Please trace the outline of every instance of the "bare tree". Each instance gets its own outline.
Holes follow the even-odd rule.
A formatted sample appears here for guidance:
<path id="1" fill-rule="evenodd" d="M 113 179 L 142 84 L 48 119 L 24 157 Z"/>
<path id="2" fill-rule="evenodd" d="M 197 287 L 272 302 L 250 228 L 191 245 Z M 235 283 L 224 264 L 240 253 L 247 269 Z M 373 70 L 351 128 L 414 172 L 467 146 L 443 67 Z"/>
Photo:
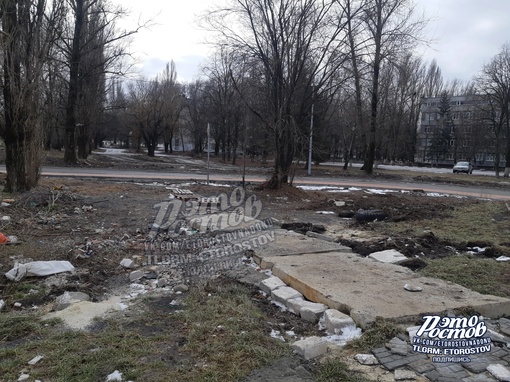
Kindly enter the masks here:
<path id="1" fill-rule="evenodd" d="M 170 146 L 173 135 L 177 128 L 179 119 L 184 106 L 184 101 L 185 95 L 181 92 L 182 88 L 176 81 L 177 75 L 173 62 L 167 64 L 164 71 L 153 80 L 142 78 L 136 81 L 129 83 L 128 88 L 129 95 L 128 106 L 133 125 L 135 126 L 140 138 L 144 139 L 148 152 L 148 156 L 154 157 L 156 148 L 162 139 L 166 146 Z"/>
<path id="2" fill-rule="evenodd" d="M 231 0 L 229 6 L 210 13 L 209 24 L 224 37 L 219 44 L 224 44 L 237 53 L 251 66 L 250 72 L 252 91 L 257 92 L 254 99 L 243 99 L 248 107 L 263 123 L 273 138 L 275 153 L 275 164 L 273 174 L 267 185 L 276 189 L 291 180 L 292 164 L 297 151 L 300 129 L 313 103 L 321 93 L 329 90 L 331 78 L 346 59 L 340 48 L 343 44 L 345 21 L 342 17 L 336 19 L 337 1 L 293 0 Z"/>
<path id="3" fill-rule="evenodd" d="M 366 30 L 370 38 L 367 43 L 366 47 L 371 63 L 371 82 L 370 122 L 367 134 L 367 146 L 364 169 L 367 174 L 372 174 L 376 150 L 376 134 L 379 124 L 380 78 L 382 65 L 390 58 L 410 50 L 415 44 L 425 24 L 424 19 L 416 19 L 414 8 L 410 6 L 408 0 L 374 0 L 369 2 L 364 10 L 363 18 Z"/>
<path id="4" fill-rule="evenodd" d="M 56 0 L 49 4 L 44 0 L 5 0 L 0 3 L 2 37 L 3 103 L 4 120 L 0 129 L 0 133 L 6 145 L 6 162 L 7 176 L 5 190 L 9 192 L 20 191 L 27 191 L 36 185 L 39 177 L 40 163 L 40 150 L 42 146 L 42 129 L 40 112 L 42 97 L 42 88 L 44 68 L 49 59 L 49 53 L 56 36 L 60 20 L 63 16 L 62 4 Z"/>
<path id="5" fill-rule="evenodd" d="M 425 76 L 424 83 L 424 88 L 423 93 L 424 97 L 439 97 L 439 96 L 443 90 L 444 83 L 440 68 L 439 68 L 435 59 L 430 63 L 430 64 Z"/>
<path id="6" fill-rule="evenodd" d="M 246 108 L 241 98 L 246 97 L 246 88 L 244 80 L 245 73 L 243 63 L 238 60 L 235 53 L 224 47 L 220 47 L 213 56 L 208 65 L 204 68 L 209 80 L 205 89 L 207 93 L 214 117 L 213 121 L 216 128 L 216 150 L 221 149 L 224 161 L 231 161 L 235 164 L 238 152 L 237 151 L 241 139 L 244 135 L 241 131 L 245 126 L 246 112 Z"/>
<path id="7" fill-rule="evenodd" d="M 68 76 L 69 83 L 66 107 L 65 138 L 65 149 L 64 158 L 65 162 L 71 164 L 77 162 L 76 141 L 76 128 L 78 124 L 83 127 L 88 125 L 79 119 L 79 107 L 86 91 L 86 84 L 91 84 L 96 93 L 91 97 L 105 98 L 105 87 L 99 85 L 98 81 L 104 81 L 105 74 L 122 74 L 126 71 L 122 67 L 123 60 L 128 54 L 126 46 L 122 44 L 128 42 L 128 38 L 137 32 L 142 26 L 132 30 L 117 30 L 116 22 L 128 13 L 121 7 L 114 6 L 105 0 L 66 0 L 72 12 L 73 18 L 72 25 L 66 26 L 67 35 L 63 35 L 60 43 L 61 49 L 65 53 L 69 71 Z M 88 132 L 82 132 L 86 135 L 80 140 L 81 149 L 80 154 L 85 156 L 86 150 L 83 146 L 87 144 Z"/>
<path id="8" fill-rule="evenodd" d="M 184 105 L 184 96 L 182 86 L 177 81 L 177 75 L 174 62 L 167 63 L 164 72 L 158 77 L 163 87 L 163 102 L 165 103 L 164 107 L 163 124 L 163 140 L 165 153 L 169 153 L 173 152 L 172 142 L 173 138 L 179 127 L 179 121 Z"/>
<path id="9" fill-rule="evenodd" d="M 207 100 L 205 89 L 205 82 L 201 80 L 198 80 L 193 83 L 186 85 L 185 90 L 186 97 L 185 102 L 185 106 L 183 110 L 184 116 L 184 124 L 193 141 L 194 148 L 193 150 L 194 154 L 201 154 L 203 150 L 206 137 L 206 128 L 209 118 Z"/>
<path id="10" fill-rule="evenodd" d="M 497 150 L 496 151 L 496 172 L 499 176 L 500 141 L 503 136 L 506 136 L 506 163 L 504 176 L 508 177 L 510 173 L 510 117 L 509 113 L 510 91 L 510 44 L 506 43 L 502 48 L 501 51 L 486 64 L 477 80 L 478 88 L 481 94 L 485 96 L 487 100 L 487 107 L 486 114 L 490 119 L 496 139 Z"/>

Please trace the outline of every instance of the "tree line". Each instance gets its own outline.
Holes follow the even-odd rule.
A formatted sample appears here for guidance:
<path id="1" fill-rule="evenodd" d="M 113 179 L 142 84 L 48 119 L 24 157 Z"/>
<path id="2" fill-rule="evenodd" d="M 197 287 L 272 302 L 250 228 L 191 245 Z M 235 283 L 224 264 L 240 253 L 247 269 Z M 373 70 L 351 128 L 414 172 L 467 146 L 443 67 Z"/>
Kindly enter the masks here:
<path id="1" fill-rule="evenodd" d="M 493 133 L 505 138 L 510 151 L 510 129 L 508 119 L 508 82 L 491 79 L 491 72 L 510 73 L 501 61 L 485 66 L 477 81 L 467 84 L 456 81 L 445 82 L 436 62 L 426 63 L 412 51 L 424 41 L 423 30 L 427 22 L 410 0 L 228 0 L 223 7 L 210 10 L 201 21 L 214 37 L 216 51 L 204 66 L 202 77 L 190 83 L 180 83 L 172 61 L 155 78 L 121 79 L 129 69 L 129 41 L 138 31 L 120 29 L 118 21 L 127 14 L 125 10 L 105 0 L 0 0 L 3 106 L 0 134 L 6 146 L 7 191 L 25 191 L 36 185 L 39 175 L 42 149 L 60 149 L 67 164 L 75 164 L 108 139 L 154 156 L 157 146 L 162 143 L 167 154 L 178 148 L 186 151 L 185 141 L 191 142 L 195 154 L 211 149 L 226 161 L 236 162 L 239 155 L 275 160 L 273 172 L 266 185 L 277 188 L 292 181 L 296 168 L 307 161 L 309 143 L 313 138 L 313 162 L 322 162 L 331 156 L 342 158 L 346 168 L 352 158 L 362 159 L 364 172 L 371 175 L 376 159 L 413 162 L 416 149 L 416 131 L 422 97 L 479 92 L 492 96 L 500 121 L 493 120 Z M 215 146 L 207 146 L 207 124 Z"/>

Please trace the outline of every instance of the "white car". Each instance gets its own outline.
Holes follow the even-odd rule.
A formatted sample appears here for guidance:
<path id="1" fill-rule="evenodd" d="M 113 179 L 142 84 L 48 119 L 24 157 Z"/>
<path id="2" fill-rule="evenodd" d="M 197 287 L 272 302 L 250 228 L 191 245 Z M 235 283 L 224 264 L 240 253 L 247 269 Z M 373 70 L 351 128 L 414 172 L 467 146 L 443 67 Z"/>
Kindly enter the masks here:
<path id="1" fill-rule="evenodd" d="M 473 167 L 470 162 L 464 161 L 460 161 L 462 162 L 457 162 L 453 168 L 453 173 L 461 173 L 472 174 L 473 168 Z"/>

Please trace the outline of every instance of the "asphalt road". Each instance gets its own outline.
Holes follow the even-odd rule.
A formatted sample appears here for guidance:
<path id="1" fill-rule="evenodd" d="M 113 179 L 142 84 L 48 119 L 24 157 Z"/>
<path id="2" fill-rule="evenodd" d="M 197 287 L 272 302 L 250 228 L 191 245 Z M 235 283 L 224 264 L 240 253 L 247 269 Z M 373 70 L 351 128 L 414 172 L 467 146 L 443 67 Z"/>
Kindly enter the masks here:
<path id="1" fill-rule="evenodd" d="M 510 182 L 507 188 L 492 188 L 430 183 L 418 182 L 393 181 L 374 179 L 338 179 L 330 177 L 312 177 L 297 177 L 293 180 L 295 185 L 321 186 L 352 187 L 395 190 L 422 190 L 429 193 L 447 194 L 510 201 Z M 195 173 L 155 172 L 136 170 L 103 169 L 91 168 L 58 167 L 43 167 L 42 175 L 52 177 L 104 178 L 147 181 L 207 181 L 207 175 Z M 241 182 L 241 176 L 237 174 L 211 174 L 208 179 L 212 182 Z M 256 175 L 246 175 L 246 182 L 261 183 L 267 180 L 264 176 Z M 5 173 L 5 166 L 0 166 L 0 172 Z"/>

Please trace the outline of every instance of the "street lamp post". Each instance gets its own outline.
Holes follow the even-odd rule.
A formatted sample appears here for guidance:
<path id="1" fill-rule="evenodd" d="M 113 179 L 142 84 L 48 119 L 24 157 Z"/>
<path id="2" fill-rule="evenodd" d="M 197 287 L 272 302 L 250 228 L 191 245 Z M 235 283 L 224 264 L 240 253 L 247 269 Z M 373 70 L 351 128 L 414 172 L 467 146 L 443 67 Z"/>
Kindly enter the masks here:
<path id="1" fill-rule="evenodd" d="M 311 112 L 310 129 L 309 140 L 309 144 L 308 163 L 308 176 L 311 176 L 311 170 L 312 156 L 313 136 L 313 128 L 314 108 L 314 104 L 312 101 Z"/>

